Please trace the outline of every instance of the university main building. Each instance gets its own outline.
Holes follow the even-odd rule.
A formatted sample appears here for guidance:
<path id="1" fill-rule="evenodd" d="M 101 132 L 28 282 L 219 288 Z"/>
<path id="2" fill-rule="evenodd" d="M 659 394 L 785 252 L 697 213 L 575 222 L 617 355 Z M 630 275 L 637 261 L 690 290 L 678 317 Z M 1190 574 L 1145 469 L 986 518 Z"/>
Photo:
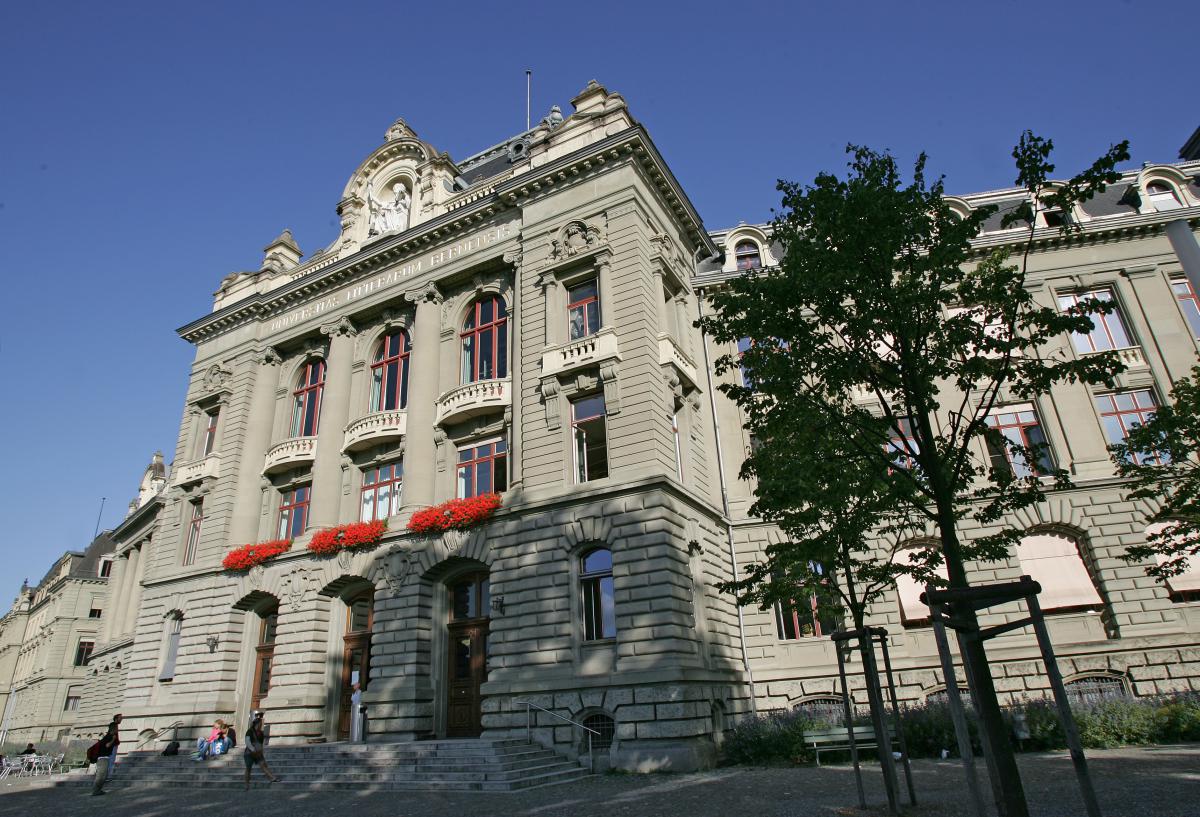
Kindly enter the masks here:
<path id="1" fill-rule="evenodd" d="M 837 675 L 830 620 L 807 598 L 766 611 L 739 607 L 714 588 L 757 559 L 779 531 L 749 516 L 753 487 L 736 477 L 749 445 L 737 407 L 718 392 L 712 362 L 726 352 L 693 327 L 708 293 L 742 271 L 777 264 L 779 250 L 757 226 L 710 233 L 624 98 L 590 82 L 567 117 L 555 110 L 533 130 L 458 162 L 397 121 L 353 172 L 337 204 L 341 235 L 307 260 L 288 231 L 268 245 L 260 269 L 226 276 L 209 311 L 179 331 L 197 350 L 173 464 L 152 463 L 130 516 L 86 559 L 104 588 L 99 627 L 70 632 L 56 651 L 43 651 L 25 625 L 56 593 L 33 588 L 0 623 L 0 662 L 9 740 L 51 737 L 33 712 L 65 708 L 62 700 L 41 705 L 35 677 L 79 669 L 67 730 L 91 735 L 118 710 L 146 748 L 200 731 L 217 716 L 243 724 L 250 709 L 265 709 L 275 743 L 348 739 L 354 686 L 361 686 L 369 741 L 524 734 L 527 702 L 595 728 L 613 766 L 686 768 L 711 762 L 723 729 L 751 710 L 828 707 Z M 1162 401 L 1196 361 L 1200 306 L 1184 272 L 1199 263 L 1200 161 L 1140 168 L 1072 214 L 1039 213 L 1029 281 L 1047 306 L 1104 296 L 1118 305 L 1089 335 L 1060 338 L 1063 355 L 1117 348 L 1128 367 L 1114 390 L 1063 384 L 1041 399 L 997 408 L 993 424 L 1028 441 L 1043 438 L 1078 487 L 1049 497 L 1014 520 L 1029 533 L 1006 562 L 975 566 L 973 582 L 1037 577 L 1065 676 L 1077 694 L 1148 694 L 1200 687 L 1200 572 L 1158 585 L 1118 557 L 1146 536 L 1146 508 L 1126 501 L 1105 447 Z M 945 693 L 933 639 L 915 587 L 903 584 L 873 611 L 888 631 L 902 696 L 914 702 Z M 1013 697 L 1040 695 L 1047 685 L 1031 635 L 1018 630 L 992 646 L 999 689 Z M 416 534 L 405 525 L 422 508 L 495 492 L 503 501 L 487 522 L 466 531 Z M 388 523 L 379 544 L 317 556 L 306 547 L 318 531 L 373 519 Z M 292 539 L 291 549 L 246 571 L 224 570 L 221 560 L 238 545 Z M 579 732 L 535 709 L 534 739 L 567 755 L 579 751 Z M 1022 192 L 1003 190 L 952 200 L 963 211 L 987 202 L 1010 206 Z M 977 239 L 981 248 L 1018 243 L 1028 234 L 994 224 Z M 1081 227 L 1068 238 L 1055 228 L 1062 217 Z"/>

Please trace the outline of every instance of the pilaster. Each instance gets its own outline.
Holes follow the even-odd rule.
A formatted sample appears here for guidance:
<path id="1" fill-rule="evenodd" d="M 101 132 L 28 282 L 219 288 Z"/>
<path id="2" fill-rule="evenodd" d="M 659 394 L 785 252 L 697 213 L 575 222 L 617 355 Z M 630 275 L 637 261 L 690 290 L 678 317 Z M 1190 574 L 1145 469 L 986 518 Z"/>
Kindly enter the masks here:
<path id="1" fill-rule="evenodd" d="M 255 541 L 258 535 L 261 500 L 261 477 L 264 458 L 272 436 L 274 412 L 274 393 L 278 380 L 277 368 L 281 362 L 279 354 L 270 346 L 255 354 L 256 368 L 252 393 L 247 411 L 246 431 L 239 461 L 235 499 L 230 527 L 229 544 L 235 546 Z"/>
<path id="2" fill-rule="evenodd" d="M 349 319 L 344 317 L 336 322 L 322 326 L 320 331 L 330 338 L 326 380 L 323 392 L 318 434 L 314 454 L 311 511 L 308 527 L 327 527 L 338 524 L 343 474 L 341 450 L 350 407 L 350 392 L 354 341 L 357 331 Z"/>
<path id="3" fill-rule="evenodd" d="M 417 306 L 413 329 L 413 345 L 411 354 L 410 387 L 407 425 L 408 431 L 405 442 L 403 504 L 406 509 L 430 506 L 435 500 L 436 448 L 432 432 L 435 419 L 436 403 L 439 395 L 440 307 L 443 296 L 434 284 L 430 283 L 426 287 L 406 294 L 406 299 Z"/>

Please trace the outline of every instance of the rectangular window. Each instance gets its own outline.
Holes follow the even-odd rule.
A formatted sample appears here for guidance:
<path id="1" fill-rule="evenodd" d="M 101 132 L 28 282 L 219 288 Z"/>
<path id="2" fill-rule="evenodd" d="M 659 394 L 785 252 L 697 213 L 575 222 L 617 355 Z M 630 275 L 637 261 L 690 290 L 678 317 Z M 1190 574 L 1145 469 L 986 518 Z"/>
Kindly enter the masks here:
<path id="1" fill-rule="evenodd" d="M 604 399 L 602 393 L 577 400 L 572 403 L 572 432 L 573 436 L 576 482 L 581 483 L 609 476 L 606 446 L 606 427 Z"/>
<path id="2" fill-rule="evenodd" d="M 110 577 L 113 564 L 113 560 L 110 558 L 105 558 L 100 561 L 98 575 L 102 578 Z"/>
<path id="3" fill-rule="evenodd" d="M 986 423 L 1008 440 L 1027 449 L 1034 460 L 1032 466 L 1022 455 L 991 439 L 987 443 L 992 466 L 998 470 L 1008 470 L 1018 478 L 1046 474 L 1054 468 L 1045 435 L 1032 404 L 1021 404 L 993 409 Z"/>
<path id="4" fill-rule="evenodd" d="M 506 440 L 492 440 L 459 449 L 457 472 L 457 494 L 459 498 L 467 498 L 493 492 L 499 493 L 507 490 Z"/>
<path id="5" fill-rule="evenodd" d="M 583 641 L 592 641 L 615 638 L 616 634 L 614 589 L 612 570 L 612 554 L 608 549 L 599 548 L 586 553 L 580 560 L 581 605 L 583 618 Z"/>
<path id="6" fill-rule="evenodd" d="M 182 564 L 186 566 L 194 563 L 196 557 L 203 521 L 203 500 L 198 500 L 192 504 L 192 513 L 188 524 L 186 541 Z"/>
<path id="7" fill-rule="evenodd" d="M 74 661 L 74 666 L 85 666 L 87 663 L 94 649 L 94 642 L 90 640 L 81 640 L 78 643 Z"/>
<path id="8" fill-rule="evenodd" d="M 360 520 L 364 522 L 383 520 L 399 512 L 402 493 L 402 463 L 397 462 L 364 471 L 361 498 L 361 507 Z"/>
<path id="9" fill-rule="evenodd" d="M 71 712 L 78 711 L 80 705 L 82 694 L 80 687 L 69 687 L 66 696 L 63 708 L 63 712 Z"/>
<path id="10" fill-rule="evenodd" d="M 1191 330 L 1193 337 L 1200 338 L 1200 302 L 1188 279 L 1184 277 L 1171 278 L 1171 284 L 1177 299 Z"/>
<path id="11" fill-rule="evenodd" d="M 751 389 L 755 388 L 755 384 L 751 372 L 746 366 L 739 363 L 739 367 L 741 384 L 746 388 Z M 741 338 L 737 344 L 737 349 L 739 360 L 750 348 L 753 342 L 748 338 Z"/>
<path id="12" fill-rule="evenodd" d="M 568 305 L 569 340 L 575 340 L 595 334 L 600 328 L 600 308 L 596 278 L 591 280 L 569 287 L 567 291 Z"/>
<path id="13" fill-rule="evenodd" d="M 1124 324 L 1119 308 L 1115 308 L 1106 314 L 1094 312 L 1088 316 L 1093 324 L 1093 328 L 1088 334 L 1072 333 L 1072 341 L 1076 352 L 1081 354 L 1133 347 L 1132 342 Z M 1090 302 L 1114 303 L 1114 297 L 1111 289 L 1104 288 L 1080 293 L 1058 294 L 1059 307 L 1064 310 L 1076 307 L 1087 307 Z"/>
<path id="14" fill-rule="evenodd" d="M 1103 426 L 1110 445 L 1114 445 L 1124 441 L 1132 427 L 1143 424 L 1152 417 L 1157 406 L 1153 393 L 1147 389 L 1098 395 L 1094 399 Z M 1138 455 L 1139 463 L 1150 462 L 1154 464 L 1160 464 L 1164 461 L 1157 455 Z"/>
<path id="15" fill-rule="evenodd" d="M 307 526 L 307 518 L 311 496 L 311 485 L 302 485 L 281 493 L 277 534 L 278 539 L 294 539 L 303 534 Z"/>
<path id="16" fill-rule="evenodd" d="M 199 443 L 197 453 L 197 458 L 201 458 L 206 457 L 212 453 L 215 447 L 216 435 L 220 409 L 218 407 L 207 411 L 204 416 L 205 425 Z"/>
<path id="17" fill-rule="evenodd" d="M 796 640 L 800 638 L 826 636 L 832 633 L 836 628 L 837 622 L 836 617 L 821 608 L 818 595 L 814 594 L 798 603 L 793 601 L 788 603 L 776 602 L 774 607 L 778 639 L 783 640 Z"/>
<path id="18" fill-rule="evenodd" d="M 907 417 L 902 417 L 898 419 L 898 426 L 892 427 L 889 431 L 890 439 L 885 447 L 885 451 L 891 459 L 894 466 L 911 472 L 916 466 L 915 456 L 918 452 L 918 448 L 913 436 L 911 419 Z"/>
<path id="19" fill-rule="evenodd" d="M 91 607 L 89 611 L 89 619 L 100 619 L 102 616 L 102 608 Z"/>
<path id="20" fill-rule="evenodd" d="M 158 678 L 159 681 L 168 681 L 173 680 L 179 651 L 182 625 L 182 617 L 172 617 L 168 622 L 165 650 L 163 665 Z"/>

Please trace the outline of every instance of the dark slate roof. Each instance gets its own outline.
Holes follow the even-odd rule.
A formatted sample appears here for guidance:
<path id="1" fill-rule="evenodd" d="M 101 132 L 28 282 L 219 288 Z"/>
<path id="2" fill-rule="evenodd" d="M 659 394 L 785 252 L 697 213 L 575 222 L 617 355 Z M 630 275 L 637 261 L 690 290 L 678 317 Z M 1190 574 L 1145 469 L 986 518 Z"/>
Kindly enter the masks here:
<path id="1" fill-rule="evenodd" d="M 1025 198 L 1015 198 L 1012 199 L 993 203 L 998 207 L 997 211 L 987 218 L 982 227 L 982 231 L 987 232 L 996 231 L 1002 229 L 1001 224 L 1003 217 L 1008 213 L 1019 207 Z"/>
<path id="2" fill-rule="evenodd" d="M 463 177 L 470 185 L 478 181 L 492 177 L 504 172 L 512 165 L 506 151 L 502 151 L 477 164 L 473 165 L 463 172 Z"/>
<path id="3" fill-rule="evenodd" d="M 1081 205 L 1087 216 L 1096 217 L 1123 214 L 1133 214 L 1137 212 L 1138 201 L 1136 191 L 1133 185 L 1119 183 L 1108 186 L 1104 191 Z"/>
<path id="4" fill-rule="evenodd" d="M 41 589 L 58 576 L 59 570 L 64 560 L 70 560 L 71 566 L 67 575 L 71 577 L 92 578 L 98 577 L 99 562 L 101 557 L 113 553 L 116 544 L 109 538 L 109 532 L 105 531 L 95 538 L 84 551 L 69 551 L 55 561 L 53 565 L 38 584 L 36 589 Z"/>
<path id="5" fill-rule="evenodd" d="M 1192 134 L 1179 151 L 1179 158 L 1185 160 L 1193 160 L 1200 159 L 1200 128 L 1197 128 Z"/>

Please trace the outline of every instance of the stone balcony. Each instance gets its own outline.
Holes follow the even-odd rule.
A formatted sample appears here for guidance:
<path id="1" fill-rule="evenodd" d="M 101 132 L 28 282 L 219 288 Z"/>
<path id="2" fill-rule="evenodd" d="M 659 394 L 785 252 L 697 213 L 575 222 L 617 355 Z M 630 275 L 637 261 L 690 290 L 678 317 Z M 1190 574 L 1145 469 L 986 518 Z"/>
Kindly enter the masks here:
<path id="1" fill-rule="evenodd" d="M 1105 350 L 1113 352 L 1122 363 L 1129 369 L 1143 368 L 1149 366 L 1139 345 L 1111 350 Z M 1103 352 L 1089 352 L 1082 356 L 1098 354 Z"/>
<path id="2" fill-rule="evenodd" d="M 499 379 L 478 381 L 461 386 L 444 393 L 437 402 L 435 424 L 457 423 L 478 415 L 508 408 L 511 404 L 511 379 Z"/>
<path id="3" fill-rule="evenodd" d="M 397 440 L 405 436 L 407 423 L 407 412 L 402 409 L 371 413 L 349 423 L 345 429 L 343 447 L 344 453 L 384 442 Z"/>
<path id="4" fill-rule="evenodd" d="M 688 380 L 693 387 L 700 386 L 697 367 L 690 357 L 686 355 L 672 337 L 661 333 L 658 337 L 659 343 L 659 365 L 671 364 Z"/>
<path id="5" fill-rule="evenodd" d="M 219 472 L 220 460 L 219 454 L 213 453 L 201 459 L 177 465 L 172 469 L 170 482 L 172 486 L 184 486 L 199 482 L 206 478 L 216 478 Z"/>
<path id="6" fill-rule="evenodd" d="M 543 377 L 567 373 L 576 369 L 586 367 L 607 359 L 620 359 L 616 334 L 613 329 L 606 327 L 595 334 L 543 351 L 541 375 Z"/>
<path id="7" fill-rule="evenodd" d="M 290 438 L 276 444 L 268 449 L 264 459 L 263 475 L 266 475 L 298 466 L 311 465 L 315 457 L 315 450 L 316 436 Z"/>

